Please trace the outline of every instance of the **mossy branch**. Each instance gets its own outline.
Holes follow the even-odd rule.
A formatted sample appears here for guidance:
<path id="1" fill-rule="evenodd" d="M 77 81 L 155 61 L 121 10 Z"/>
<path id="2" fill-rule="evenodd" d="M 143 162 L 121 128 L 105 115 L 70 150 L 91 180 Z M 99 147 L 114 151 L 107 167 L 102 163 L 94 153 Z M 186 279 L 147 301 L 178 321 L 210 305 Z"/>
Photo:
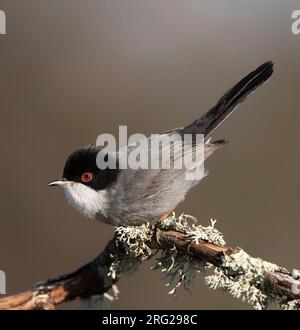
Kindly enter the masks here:
<path id="1" fill-rule="evenodd" d="M 167 286 L 171 286 L 170 294 L 174 294 L 180 285 L 187 289 L 191 290 L 191 285 L 197 273 L 203 271 L 206 284 L 212 289 L 220 289 L 251 304 L 257 309 L 266 309 L 270 303 L 277 303 L 282 309 L 300 309 L 300 273 L 296 270 L 290 271 L 271 263 L 250 256 L 241 249 L 231 248 L 225 245 L 222 234 L 214 227 L 215 222 L 206 228 L 196 223 L 196 219 L 190 216 L 182 215 L 176 219 L 174 215 L 154 226 L 144 225 L 137 227 L 118 227 L 114 237 L 107 245 L 103 252 L 94 260 L 72 273 L 41 283 L 37 283 L 32 290 L 0 299 L 0 310 L 16 309 L 21 310 L 44 309 L 53 309 L 57 304 L 81 298 L 82 308 L 102 308 L 104 304 L 114 299 L 118 292 L 115 284 L 122 273 L 130 274 L 137 270 L 140 263 L 155 256 L 155 261 L 153 269 L 158 269 L 164 272 L 168 281 Z M 112 288 L 113 296 L 106 293 Z M 159 256 L 156 251 L 161 251 Z"/>

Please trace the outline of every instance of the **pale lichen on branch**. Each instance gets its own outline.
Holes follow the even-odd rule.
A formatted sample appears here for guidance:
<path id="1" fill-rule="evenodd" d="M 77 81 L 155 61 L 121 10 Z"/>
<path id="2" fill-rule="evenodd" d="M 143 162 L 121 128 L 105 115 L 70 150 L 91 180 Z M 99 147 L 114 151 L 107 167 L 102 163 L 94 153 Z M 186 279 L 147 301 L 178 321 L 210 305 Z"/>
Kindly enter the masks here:
<path id="1" fill-rule="evenodd" d="M 165 276 L 166 284 L 169 288 L 169 294 L 176 294 L 179 287 L 192 291 L 192 285 L 199 273 L 203 274 L 205 283 L 211 288 L 221 290 L 252 305 L 256 309 L 265 309 L 272 303 L 277 303 L 281 309 L 300 309 L 300 272 L 296 270 L 290 271 L 276 265 L 251 256 L 241 249 L 233 249 L 227 246 L 221 233 L 215 227 L 216 220 L 212 220 L 209 226 L 201 226 L 195 217 L 183 214 L 177 217 L 173 214 L 166 219 L 154 225 L 145 224 L 141 226 L 115 228 L 115 236 L 107 245 L 104 251 L 95 259 L 75 272 L 36 285 L 33 290 L 16 295 L 0 299 L 0 309 L 47 309 L 63 302 L 81 298 L 81 307 L 85 309 L 107 308 L 112 301 L 118 297 L 118 290 L 116 284 L 121 274 L 131 275 L 138 270 L 140 264 L 146 260 L 153 259 L 152 269 L 162 271 Z M 107 293 L 112 288 L 112 294 Z"/>
<path id="2" fill-rule="evenodd" d="M 169 294 L 174 294 L 179 285 L 190 291 L 192 290 L 191 286 L 197 274 L 203 272 L 205 277 L 205 283 L 211 288 L 229 292 L 232 296 L 250 304 L 256 309 L 264 309 L 277 300 L 282 308 L 298 308 L 300 303 L 298 299 L 286 302 L 277 297 L 266 289 L 264 283 L 264 276 L 265 272 L 287 271 L 272 263 L 264 261 L 259 258 L 253 258 L 241 249 L 228 255 L 224 253 L 222 257 L 222 262 L 219 267 L 215 267 L 212 274 L 207 275 L 206 270 L 212 268 L 212 264 L 181 253 L 174 244 L 173 248 L 161 250 L 161 255 L 157 257 L 151 269 L 163 271 L 167 281 L 166 286 L 171 287 Z M 205 241 L 222 247 L 226 244 L 223 238 L 223 234 L 215 228 L 216 220 L 211 220 L 211 225 L 205 227 L 197 223 L 197 218 L 188 215 L 182 214 L 177 218 L 174 212 L 172 215 L 159 224 L 160 228 L 166 230 L 174 230 L 186 234 L 196 245 L 201 241 Z M 147 244 L 152 241 L 153 230 L 148 224 L 141 227 L 118 227 L 116 230 L 118 239 L 126 246 L 126 250 L 141 261 L 147 259 L 151 256 L 151 249 L 149 249 Z"/>

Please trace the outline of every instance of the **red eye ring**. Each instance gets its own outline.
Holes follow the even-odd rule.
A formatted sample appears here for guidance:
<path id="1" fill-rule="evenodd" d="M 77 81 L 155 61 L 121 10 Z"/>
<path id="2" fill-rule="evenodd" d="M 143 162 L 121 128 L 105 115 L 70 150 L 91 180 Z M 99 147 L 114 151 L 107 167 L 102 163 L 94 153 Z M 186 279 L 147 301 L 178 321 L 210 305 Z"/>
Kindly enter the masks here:
<path id="1" fill-rule="evenodd" d="M 81 181 L 85 183 L 89 183 L 92 179 L 93 177 L 93 173 L 89 172 L 84 172 L 86 173 L 83 173 L 81 177 Z"/>

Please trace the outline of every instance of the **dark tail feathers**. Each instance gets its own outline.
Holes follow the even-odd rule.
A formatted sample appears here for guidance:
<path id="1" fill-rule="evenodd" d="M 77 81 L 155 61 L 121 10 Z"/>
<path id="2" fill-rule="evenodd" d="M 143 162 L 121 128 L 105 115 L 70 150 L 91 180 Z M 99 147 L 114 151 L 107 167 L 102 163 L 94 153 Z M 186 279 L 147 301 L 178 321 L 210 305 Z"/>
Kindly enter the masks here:
<path id="1" fill-rule="evenodd" d="M 223 97 L 218 101 L 216 105 L 203 115 L 197 120 L 183 129 L 180 133 L 187 134 L 195 134 L 195 133 L 207 135 L 209 134 L 235 110 L 239 104 L 245 100 L 255 89 L 264 83 L 270 78 L 273 73 L 273 63 L 270 61 L 265 63 L 260 66 L 255 70 L 251 72 L 233 87 L 225 93 Z"/>

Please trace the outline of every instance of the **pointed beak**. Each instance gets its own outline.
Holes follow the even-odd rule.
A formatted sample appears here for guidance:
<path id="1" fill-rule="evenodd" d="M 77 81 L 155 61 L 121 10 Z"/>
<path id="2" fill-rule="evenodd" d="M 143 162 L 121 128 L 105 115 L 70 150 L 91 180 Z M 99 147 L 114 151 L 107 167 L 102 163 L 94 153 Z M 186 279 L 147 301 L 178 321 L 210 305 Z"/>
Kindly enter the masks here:
<path id="1" fill-rule="evenodd" d="M 55 180 L 48 183 L 48 186 L 61 186 L 63 187 L 68 185 L 72 182 L 64 178 L 63 178 L 59 180 Z"/>

